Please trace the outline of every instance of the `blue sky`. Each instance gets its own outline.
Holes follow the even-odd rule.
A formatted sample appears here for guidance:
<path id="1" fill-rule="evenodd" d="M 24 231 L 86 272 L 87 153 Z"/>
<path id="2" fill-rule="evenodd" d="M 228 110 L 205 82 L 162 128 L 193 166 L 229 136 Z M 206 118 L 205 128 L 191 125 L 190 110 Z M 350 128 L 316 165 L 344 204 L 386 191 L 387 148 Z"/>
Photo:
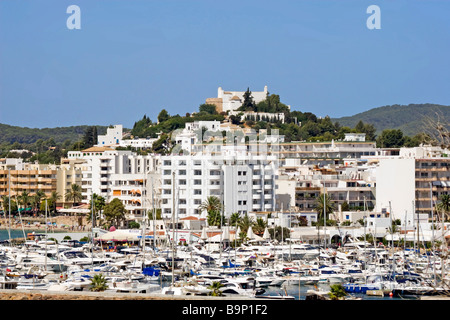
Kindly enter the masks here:
<path id="1" fill-rule="evenodd" d="M 262 91 L 265 85 L 294 110 L 308 111 L 320 116 L 340 117 L 355 114 L 376 107 L 393 104 L 426 103 L 450 104 L 450 1 L 387 1 L 261 0 L 255 1 L 173 0 L 121 1 L 79 0 L 36 0 L 32 1 L 0 0 L 0 123 L 37 128 L 87 124 L 94 125 L 122 124 L 129 128 L 145 114 L 154 120 L 163 107 L 172 115 L 196 111 L 207 97 L 216 97 L 219 85 L 226 90 L 244 91 L 248 87 L 254 91 Z M 68 5 L 77 4 L 81 10 L 81 30 L 69 30 L 66 25 Z M 381 30 L 369 30 L 366 25 L 368 5 L 377 4 L 381 10 Z"/>

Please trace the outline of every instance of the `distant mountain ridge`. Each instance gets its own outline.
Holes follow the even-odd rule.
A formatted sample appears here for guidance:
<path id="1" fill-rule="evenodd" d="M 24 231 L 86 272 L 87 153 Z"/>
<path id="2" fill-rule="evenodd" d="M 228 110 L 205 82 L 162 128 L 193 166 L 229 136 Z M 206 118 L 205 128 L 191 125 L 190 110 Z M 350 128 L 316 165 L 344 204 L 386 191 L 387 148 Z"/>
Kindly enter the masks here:
<path id="1" fill-rule="evenodd" d="M 45 128 L 40 129 L 7 125 L 8 124 L 0 124 L 0 143 L 13 143 L 15 142 L 29 144 L 35 143 L 39 139 L 47 140 L 51 138 L 57 143 L 61 143 L 67 140 L 74 142 L 79 140 L 84 134 L 86 129 L 92 126 L 85 125 L 65 127 Z M 105 134 L 107 126 L 96 126 L 99 134 Z"/>
<path id="2" fill-rule="evenodd" d="M 450 124 L 450 106 L 426 103 L 428 104 L 391 105 L 374 108 L 367 111 L 350 116 L 338 118 L 331 118 L 333 122 L 338 122 L 343 126 L 354 128 L 356 124 L 360 121 L 374 125 L 378 134 L 387 129 L 400 129 L 405 135 L 412 136 L 422 132 L 426 131 L 426 119 L 430 118 L 436 120 L 439 118 L 439 122 Z"/>
<path id="3" fill-rule="evenodd" d="M 400 129 L 405 135 L 412 136 L 424 131 L 425 127 L 425 119 L 429 118 L 436 119 L 438 114 L 441 123 L 450 124 L 450 106 L 434 104 L 411 104 L 407 105 L 391 105 L 374 108 L 367 111 L 350 116 L 338 118 L 332 118 L 332 122 L 339 122 L 341 126 L 346 126 L 354 128 L 360 120 L 366 123 L 374 125 L 379 135 L 384 129 Z M 57 143 L 61 143 L 67 140 L 74 142 L 79 140 L 84 134 L 87 128 L 93 126 L 89 125 L 83 125 L 66 127 L 42 128 L 43 129 L 14 126 L 4 124 L 0 124 L 0 143 L 9 143 L 11 144 L 15 142 L 29 144 L 35 143 L 39 139 L 47 140 L 51 138 Z M 96 126 L 99 134 L 105 134 L 108 126 Z"/>

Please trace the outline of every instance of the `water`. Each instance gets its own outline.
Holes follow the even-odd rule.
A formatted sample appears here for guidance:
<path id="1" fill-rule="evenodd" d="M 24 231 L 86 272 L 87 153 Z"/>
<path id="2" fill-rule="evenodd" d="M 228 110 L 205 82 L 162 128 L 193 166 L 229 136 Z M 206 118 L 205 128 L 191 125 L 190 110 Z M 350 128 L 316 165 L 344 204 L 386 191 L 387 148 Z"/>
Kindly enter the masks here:
<path id="1" fill-rule="evenodd" d="M 299 288 L 298 284 L 290 283 L 280 287 L 276 287 L 270 286 L 265 288 L 266 292 L 262 295 L 286 295 L 294 296 L 297 301 L 299 297 Z M 330 285 L 323 283 L 325 284 L 318 284 L 316 289 L 314 285 L 310 285 L 300 284 L 300 300 L 305 300 L 306 296 L 308 290 L 317 290 L 330 291 Z M 349 292 L 348 297 L 362 298 L 360 299 L 365 300 L 404 300 L 404 298 L 384 296 L 385 297 L 377 296 L 371 296 L 364 294 L 359 293 L 351 294 Z"/>
<path id="2" fill-rule="evenodd" d="M 20 238 L 24 238 L 24 234 L 23 230 L 19 229 L 11 229 L 10 231 L 11 235 L 11 239 Z M 0 241 L 9 240 L 9 233 L 8 229 L 1 229 L 0 232 Z M 43 233 L 46 231 L 41 229 L 40 230 L 36 229 L 36 230 L 25 229 L 25 238 L 28 233 L 36 232 L 34 233 Z"/>

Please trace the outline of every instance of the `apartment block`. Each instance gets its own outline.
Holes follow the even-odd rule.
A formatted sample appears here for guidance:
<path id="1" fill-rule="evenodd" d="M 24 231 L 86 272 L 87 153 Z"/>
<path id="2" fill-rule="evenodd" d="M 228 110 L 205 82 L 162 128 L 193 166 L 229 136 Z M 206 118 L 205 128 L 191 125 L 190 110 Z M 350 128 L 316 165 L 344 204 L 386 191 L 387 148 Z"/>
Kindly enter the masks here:
<path id="1" fill-rule="evenodd" d="M 24 191 L 28 192 L 30 195 L 34 195 L 39 190 L 43 191 L 46 197 L 50 197 L 53 191 L 57 191 L 57 169 L 55 165 L 48 165 L 24 163 L 18 159 L 11 160 L 9 159 L 0 159 L 0 196 L 6 196 L 17 197 Z"/>
<path id="2" fill-rule="evenodd" d="M 450 190 L 450 158 L 441 151 L 440 153 L 430 152 L 423 152 L 428 148 L 419 148 L 404 149 L 399 157 L 395 157 L 380 159 L 377 174 L 377 210 L 392 212 L 392 216 L 403 221 L 406 219 L 409 224 L 413 223 L 418 217 L 417 215 L 425 215 L 430 219 L 432 215 L 432 208 L 435 215 L 435 205 L 442 194 L 449 194 Z"/>
<path id="3" fill-rule="evenodd" d="M 145 211 L 153 207 L 153 201 L 156 201 L 159 179 L 159 175 L 157 172 L 159 165 L 159 155 L 154 155 L 142 156 L 130 151 L 122 150 L 117 150 L 106 147 L 93 147 L 82 151 L 69 152 L 68 159 L 81 159 L 85 162 L 82 174 L 82 188 L 83 202 L 89 202 L 93 193 L 100 195 L 108 202 L 116 198 L 121 200 L 129 214 L 129 219 L 135 219 L 142 218 Z"/>
<path id="4" fill-rule="evenodd" d="M 206 216 L 206 212 L 202 212 L 199 208 L 209 196 L 216 196 L 224 205 L 224 214 L 228 216 L 235 212 L 243 214 L 255 211 L 275 211 L 275 195 L 276 159 L 260 159 L 260 160 L 229 156 L 208 158 L 201 154 L 179 156 L 173 155 L 161 157 L 161 205 L 163 217 L 170 217 L 174 208 L 180 217 L 191 216 Z"/>

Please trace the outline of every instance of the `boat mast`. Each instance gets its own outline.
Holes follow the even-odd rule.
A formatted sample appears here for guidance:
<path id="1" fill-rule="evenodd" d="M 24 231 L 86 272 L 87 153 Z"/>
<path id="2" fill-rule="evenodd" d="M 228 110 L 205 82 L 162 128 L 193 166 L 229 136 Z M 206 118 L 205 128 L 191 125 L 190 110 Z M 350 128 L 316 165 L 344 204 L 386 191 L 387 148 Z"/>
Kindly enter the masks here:
<path id="1" fill-rule="evenodd" d="M 172 181 L 172 230 L 172 278 L 172 282 L 171 280 L 172 288 L 174 285 L 174 277 L 175 249 L 175 220 L 174 222 L 175 216 L 175 169 L 172 173 L 173 178 Z"/>
<path id="2" fill-rule="evenodd" d="M 143 223 L 142 238 L 141 236 L 142 242 L 143 262 L 143 267 L 145 264 L 145 235 L 146 229 L 147 211 L 148 213 L 147 206 L 147 170 L 145 170 L 145 182 L 143 196 L 144 199 L 143 200 L 144 205 L 143 212 Z"/>
<path id="3" fill-rule="evenodd" d="M 364 269 L 366 269 L 367 258 L 366 249 L 366 235 L 367 219 L 366 202 L 366 198 L 364 195 L 364 218 L 363 216 L 364 224 Z"/>
<path id="4" fill-rule="evenodd" d="M 9 202 L 8 206 L 9 216 L 9 225 L 8 230 L 9 242 L 10 246 L 12 246 L 11 237 L 11 171 L 10 169 L 8 170 L 9 174 L 9 193 L 8 202 Z"/>
<path id="5" fill-rule="evenodd" d="M 326 228 L 326 190 L 324 186 L 323 208 L 324 220 L 324 248 L 326 251 L 327 247 L 327 243 Z"/>
<path id="6" fill-rule="evenodd" d="M 393 235 L 394 229 L 393 225 L 392 214 L 391 201 L 389 201 L 389 213 L 391 229 L 391 243 L 392 261 L 392 268 L 394 273 L 395 271 L 395 267 L 396 267 L 395 263 L 394 254 L 394 244 Z"/>
<path id="7" fill-rule="evenodd" d="M 152 210 L 153 228 L 153 248 L 155 252 L 156 250 L 156 212 L 154 194 L 154 190 L 153 177 L 153 175 L 151 179 L 152 195 Z"/>
<path id="8" fill-rule="evenodd" d="M 45 270 L 47 270 L 47 236 L 48 238 L 47 229 L 48 225 L 47 218 L 47 199 L 45 199 Z"/>
<path id="9" fill-rule="evenodd" d="M 432 188 L 432 184 L 430 181 L 430 202 L 431 216 L 432 226 L 431 224 L 432 234 L 432 242 L 433 262 L 433 269 L 435 286 L 437 283 L 436 269 L 435 262 L 436 262 L 435 255 L 435 242 L 434 237 L 435 239 L 434 231 L 435 225 L 434 220 L 433 207 Z"/>
<path id="10" fill-rule="evenodd" d="M 93 189 L 91 189 L 91 224 L 92 222 L 91 231 L 91 263 L 93 269 L 93 258 L 94 252 L 93 254 L 94 240 L 94 196 Z"/>

